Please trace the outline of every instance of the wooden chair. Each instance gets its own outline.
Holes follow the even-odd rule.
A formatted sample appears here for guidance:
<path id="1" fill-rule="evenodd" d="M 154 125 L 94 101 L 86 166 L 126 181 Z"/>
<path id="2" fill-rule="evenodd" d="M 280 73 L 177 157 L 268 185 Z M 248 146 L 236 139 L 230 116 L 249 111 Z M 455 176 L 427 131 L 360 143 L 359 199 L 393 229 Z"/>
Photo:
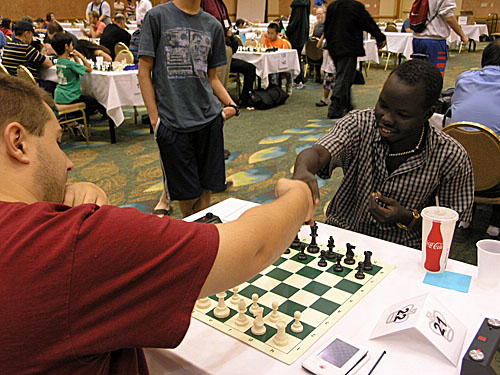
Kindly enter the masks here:
<path id="1" fill-rule="evenodd" d="M 238 35 L 234 35 L 235 39 L 236 38 L 238 45 L 239 46 L 243 46 L 243 43 L 241 37 Z"/>
<path id="2" fill-rule="evenodd" d="M 9 76 L 10 75 L 9 73 L 3 64 L 0 63 L 0 74 L 4 74 Z"/>
<path id="3" fill-rule="evenodd" d="M 317 47 L 317 42 L 318 44 L 319 39 L 315 37 L 310 37 L 305 45 L 306 64 L 305 71 L 306 76 L 310 73 L 311 67 L 319 65 L 320 67 L 323 55 L 323 50 Z M 315 69 L 313 69 L 315 77 L 313 78 L 317 79 L 316 74 L 317 74 Z"/>
<path id="4" fill-rule="evenodd" d="M 495 132 L 480 124 L 471 122 L 457 122 L 446 126 L 443 131 L 461 143 L 470 157 L 474 173 L 474 186 L 475 192 L 479 192 L 487 190 L 495 186 L 500 183 L 500 139 Z M 490 204 L 500 204 L 500 197 L 491 198 L 475 196 L 473 200 L 477 203 Z"/>
<path id="5" fill-rule="evenodd" d="M 249 38 L 251 39 L 247 39 L 244 44 L 245 47 L 257 47 L 259 43 L 255 38 Z"/>
<path id="6" fill-rule="evenodd" d="M 127 63 L 128 64 L 133 64 L 134 62 L 134 58 L 132 53 L 128 49 L 126 50 L 121 50 L 115 57 L 114 61 L 118 61 Z"/>
<path id="7" fill-rule="evenodd" d="M 86 143 L 89 144 L 88 127 L 85 111 L 87 105 L 83 102 L 80 102 L 72 104 L 56 104 L 57 109 L 60 117 L 58 122 L 62 125 L 78 120 L 83 120 L 84 124 L 84 128 Z M 37 86 L 36 81 L 30 71 L 23 65 L 19 65 L 17 68 L 17 74 L 18 78 L 22 79 Z M 76 112 L 80 112 L 81 115 L 78 117 L 73 117 L 69 119 L 67 115 Z M 60 118 L 64 115 L 64 119 Z"/>
<path id="8" fill-rule="evenodd" d="M 115 44 L 114 50 L 115 56 L 119 54 L 122 50 L 129 50 L 129 49 L 123 42 L 119 42 Z"/>

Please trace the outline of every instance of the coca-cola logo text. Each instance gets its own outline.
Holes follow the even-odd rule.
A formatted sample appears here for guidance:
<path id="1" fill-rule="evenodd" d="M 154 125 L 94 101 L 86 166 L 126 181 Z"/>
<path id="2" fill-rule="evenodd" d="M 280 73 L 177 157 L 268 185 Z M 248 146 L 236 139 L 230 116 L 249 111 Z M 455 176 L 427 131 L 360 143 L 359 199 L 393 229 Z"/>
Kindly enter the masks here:
<path id="1" fill-rule="evenodd" d="M 441 242 L 435 242 L 427 241 L 427 245 L 426 245 L 428 249 L 438 250 L 442 250 L 443 248 L 443 243 Z"/>

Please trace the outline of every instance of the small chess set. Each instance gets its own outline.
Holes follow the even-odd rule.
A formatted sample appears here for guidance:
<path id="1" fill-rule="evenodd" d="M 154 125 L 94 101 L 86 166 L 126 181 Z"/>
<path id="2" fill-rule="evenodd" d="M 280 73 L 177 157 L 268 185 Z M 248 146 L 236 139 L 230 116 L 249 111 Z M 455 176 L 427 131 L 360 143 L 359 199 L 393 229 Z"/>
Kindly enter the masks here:
<path id="1" fill-rule="evenodd" d="M 259 53 L 274 52 L 278 50 L 277 48 L 256 47 L 250 46 L 239 46 L 238 49 L 239 52 L 255 52 Z"/>
<path id="2" fill-rule="evenodd" d="M 367 250 L 356 255 L 356 247 L 348 243 L 345 250 L 336 246 L 334 239 L 330 237 L 327 244 L 316 244 L 318 225 L 312 225 L 310 239 L 297 236 L 291 245 L 276 262 L 248 281 L 231 290 L 198 300 L 193 311 L 193 317 L 287 364 L 291 364 L 304 354 L 314 343 L 370 291 L 388 275 L 396 267 L 372 259 L 372 252 Z"/>

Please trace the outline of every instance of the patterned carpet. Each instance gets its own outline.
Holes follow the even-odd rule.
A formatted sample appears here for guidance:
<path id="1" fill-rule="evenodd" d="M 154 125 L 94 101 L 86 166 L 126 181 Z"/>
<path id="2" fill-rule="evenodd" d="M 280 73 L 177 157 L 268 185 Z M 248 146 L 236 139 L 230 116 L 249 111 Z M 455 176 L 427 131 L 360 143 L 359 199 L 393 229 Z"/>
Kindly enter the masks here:
<path id="1" fill-rule="evenodd" d="M 227 191 L 213 196 L 212 203 L 233 197 L 264 203 L 274 199 L 274 185 L 280 177 L 291 177 L 291 171 L 297 154 L 303 149 L 311 145 L 332 126 L 332 121 L 326 118 L 327 107 L 318 108 L 314 105 L 322 96 L 322 86 L 310 80 L 302 90 L 294 90 L 292 97 L 283 106 L 265 111 L 255 111 L 243 110 L 240 116 L 227 122 L 225 126 L 225 145 L 232 153 L 226 163 L 226 176 L 235 184 Z M 122 206 L 132 206 L 144 212 L 151 212 L 162 191 L 162 177 L 156 143 L 147 126 L 134 124 L 133 108 L 124 108 L 126 121 L 116 130 L 118 143 L 110 145 L 107 121 L 92 118 L 91 142 L 88 146 L 79 139 L 65 137 L 63 147 L 76 166 L 68 181 L 90 181 L 96 183 L 106 191 L 112 204 Z M 390 71 L 383 71 L 384 58 L 380 65 L 372 64 L 364 86 L 354 86 L 353 97 L 355 107 L 360 109 L 374 106 L 381 88 Z M 487 207 L 478 207 L 474 223 L 475 233 L 467 244 L 454 244 L 451 257 L 471 263 L 476 263 L 475 242 L 486 229 L 489 212 Z M 484 44 L 480 43 L 476 52 L 459 54 L 453 50 L 446 71 L 444 88 L 453 86 L 457 75 L 466 70 L 479 67 L 481 54 Z M 330 180 L 319 180 L 322 202 L 315 217 L 319 221 L 324 221 L 324 209 L 338 187 L 343 173 L 337 169 Z M 180 212 L 177 204 L 173 202 L 174 211 L 172 216 L 179 218 Z M 141 115 L 146 113 L 144 108 L 138 108 Z M 235 94 L 234 87 L 230 87 L 231 94 Z"/>

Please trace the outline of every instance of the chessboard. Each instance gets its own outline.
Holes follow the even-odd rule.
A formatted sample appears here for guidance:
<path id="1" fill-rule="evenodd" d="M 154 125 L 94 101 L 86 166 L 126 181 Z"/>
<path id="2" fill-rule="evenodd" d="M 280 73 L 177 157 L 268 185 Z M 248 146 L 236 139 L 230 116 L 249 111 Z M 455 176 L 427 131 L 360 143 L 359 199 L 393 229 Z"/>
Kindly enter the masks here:
<path id="1" fill-rule="evenodd" d="M 193 317 L 287 364 L 291 364 L 304 354 L 315 342 L 396 267 L 371 258 L 371 252 L 356 249 L 352 244 L 345 244 L 349 251 L 335 246 L 334 239 L 330 237 L 329 244 L 316 244 L 315 235 L 310 238 L 297 237 L 291 246 L 276 262 L 248 281 L 229 291 L 198 300 L 193 311 Z M 254 334 L 251 329 L 260 328 L 265 333 Z M 225 317 L 219 317 L 222 310 Z"/>

